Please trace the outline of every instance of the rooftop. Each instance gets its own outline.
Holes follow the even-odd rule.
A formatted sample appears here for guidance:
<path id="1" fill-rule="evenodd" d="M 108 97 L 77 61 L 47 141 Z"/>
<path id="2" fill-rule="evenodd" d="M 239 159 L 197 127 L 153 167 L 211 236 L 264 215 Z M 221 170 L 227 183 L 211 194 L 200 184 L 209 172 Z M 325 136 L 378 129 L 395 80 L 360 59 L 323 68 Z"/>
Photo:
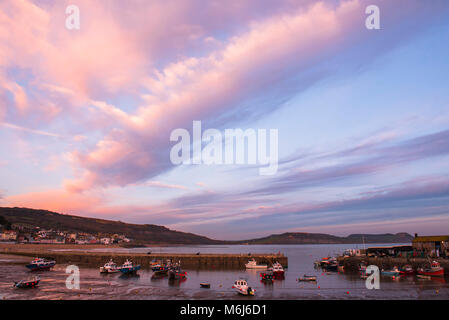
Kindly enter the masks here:
<path id="1" fill-rule="evenodd" d="M 434 242 L 449 241 L 449 235 L 440 235 L 438 236 L 419 236 L 414 238 L 412 242 L 414 243 L 417 242 Z"/>

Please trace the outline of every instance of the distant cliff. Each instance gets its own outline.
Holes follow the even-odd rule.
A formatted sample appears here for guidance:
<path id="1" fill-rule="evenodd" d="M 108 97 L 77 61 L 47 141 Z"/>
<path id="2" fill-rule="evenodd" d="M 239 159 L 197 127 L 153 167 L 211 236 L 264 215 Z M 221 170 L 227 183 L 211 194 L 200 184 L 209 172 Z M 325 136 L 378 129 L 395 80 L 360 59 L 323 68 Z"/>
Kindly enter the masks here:
<path id="1" fill-rule="evenodd" d="M 276 234 L 261 238 L 245 241 L 250 244 L 316 244 L 363 243 L 411 243 L 413 236 L 407 233 L 387 234 L 352 234 L 346 237 L 340 237 L 326 234 L 312 233 L 285 233 L 281 234 Z"/>

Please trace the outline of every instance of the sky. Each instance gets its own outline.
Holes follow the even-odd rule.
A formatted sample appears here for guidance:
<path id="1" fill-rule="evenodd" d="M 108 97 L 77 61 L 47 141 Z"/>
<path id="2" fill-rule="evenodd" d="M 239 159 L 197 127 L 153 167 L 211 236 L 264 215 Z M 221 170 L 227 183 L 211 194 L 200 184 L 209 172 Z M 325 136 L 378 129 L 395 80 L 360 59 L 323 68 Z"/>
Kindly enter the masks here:
<path id="1" fill-rule="evenodd" d="M 449 4 L 446 0 L 427 2 L 419 0 L 331 0 L 327 1 L 293 0 L 165 1 L 7 0 L 0 3 L 0 205 L 52 210 L 61 213 L 138 223 L 157 224 L 218 239 L 240 240 L 287 232 L 314 232 L 344 235 L 355 233 L 391 233 L 448 234 L 449 224 Z M 272 175 L 260 175 L 258 164 L 211 165 L 173 164 L 169 153 L 175 144 L 169 137 L 174 129 L 183 128 L 192 133 L 193 121 L 201 121 L 203 129 L 278 129 L 278 171 Z M 80 12 L 80 29 L 66 28 L 66 7 L 75 4 Z M 365 23 L 369 4 L 379 7 L 380 29 L 368 29 Z"/>

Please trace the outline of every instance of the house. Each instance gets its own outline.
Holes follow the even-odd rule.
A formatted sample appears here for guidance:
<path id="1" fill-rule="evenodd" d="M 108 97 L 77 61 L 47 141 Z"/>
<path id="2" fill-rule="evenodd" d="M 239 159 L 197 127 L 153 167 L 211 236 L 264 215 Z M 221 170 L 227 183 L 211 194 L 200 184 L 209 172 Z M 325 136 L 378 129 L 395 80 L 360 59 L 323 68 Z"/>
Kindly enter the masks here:
<path id="1" fill-rule="evenodd" d="M 0 240 L 7 241 L 16 241 L 17 237 L 17 232 L 13 230 L 4 230 L 3 233 L 0 234 Z"/>
<path id="2" fill-rule="evenodd" d="M 415 238 L 412 241 L 413 250 L 415 256 L 428 257 L 426 256 L 435 257 L 449 257 L 449 235 L 431 236 L 418 236 L 418 234 L 415 234 Z"/>

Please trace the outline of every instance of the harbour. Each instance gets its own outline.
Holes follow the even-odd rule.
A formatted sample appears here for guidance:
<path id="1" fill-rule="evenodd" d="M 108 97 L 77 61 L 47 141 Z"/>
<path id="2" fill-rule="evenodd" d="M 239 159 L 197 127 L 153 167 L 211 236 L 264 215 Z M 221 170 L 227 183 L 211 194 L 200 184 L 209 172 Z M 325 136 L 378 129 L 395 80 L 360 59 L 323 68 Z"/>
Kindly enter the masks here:
<path id="1" fill-rule="evenodd" d="M 72 251 L 50 251 L 51 258 L 75 254 L 76 258 L 84 255 L 89 257 L 87 263 L 79 264 L 81 285 L 79 290 L 68 290 L 65 283 L 67 277 L 66 268 L 72 260 L 63 263 L 59 261 L 51 271 L 30 272 L 24 267 L 31 259 L 31 252 L 25 256 L 16 254 L 0 254 L 0 299 L 91 300 L 115 299 L 122 300 L 194 299 L 201 300 L 215 299 L 220 300 L 250 299 L 265 300 L 327 299 L 334 300 L 387 299 L 391 300 L 414 299 L 422 300 L 433 299 L 449 299 L 449 285 L 446 278 L 419 279 L 415 277 L 380 277 L 380 290 L 369 290 L 358 273 L 347 270 L 343 272 L 336 271 L 330 272 L 323 269 L 314 267 L 314 261 L 327 256 L 337 256 L 352 245 L 281 245 L 177 246 L 126 249 L 120 248 L 81 248 L 78 253 L 73 248 L 66 249 Z M 256 257 L 266 252 L 280 252 L 289 259 L 284 278 L 265 282 L 260 275 L 268 270 L 237 268 L 202 268 L 182 266 L 187 276 L 183 279 L 171 281 L 166 277 L 154 277 L 154 272 L 148 267 L 143 267 L 134 275 L 124 275 L 120 273 L 101 274 L 98 269 L 110 260 L 110 256 L 127 258 L 145 256 L 147 251 L 152 251 L 152 256 L 144 259 L 153 259 L 157 256 L 195 256 L 200 251 L 200 255 L 241 257 L 246 264 L 252 257 Z M 14 281 L 36 274 L 41 280 L 38 288 L 28 289 L 19 289 L 11 287 Z M 238 295 L 232 287 L 237 279 L 244 279 L 255 292 L 254 296 Z M 356 265 L 359 261 L 359 257 L 349 258 L 346 262 Z M 91 260 L 91 256 L 104 258 L 97 265 Z M 314 281 L 299 281 L 297 279 L 311 280 L 307 277 L 315 277 Z M 119 265 L 123 262 L 114 260 Z M 202 283 L 209 285 L 203 288 Z M 139 264 L 138 260 L 132 262 Z"/>

